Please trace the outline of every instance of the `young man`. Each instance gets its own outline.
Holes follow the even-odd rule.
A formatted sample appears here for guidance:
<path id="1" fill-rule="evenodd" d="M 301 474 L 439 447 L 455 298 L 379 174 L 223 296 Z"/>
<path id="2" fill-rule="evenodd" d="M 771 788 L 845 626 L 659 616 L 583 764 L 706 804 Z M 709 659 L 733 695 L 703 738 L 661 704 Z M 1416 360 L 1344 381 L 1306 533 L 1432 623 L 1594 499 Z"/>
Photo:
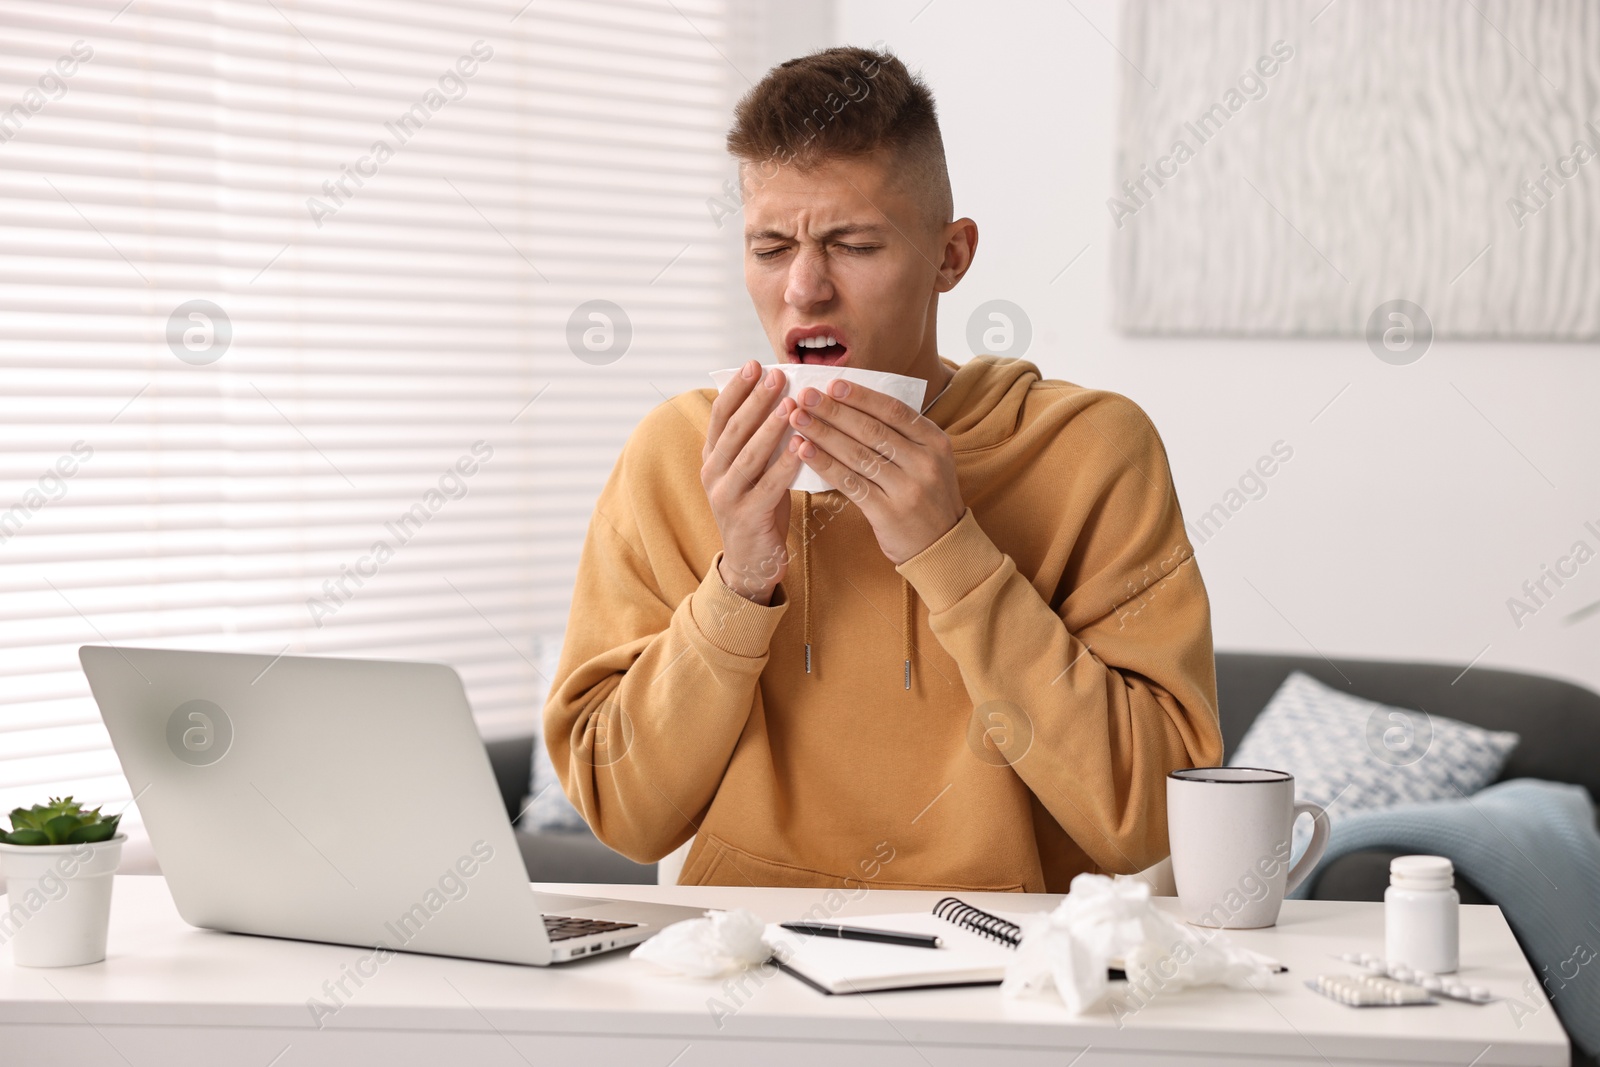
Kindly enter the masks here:
<path id="1" fill-rule="evenodd" d="M 1183 525 L 1162 442 L 1141 409 L 1120 395 L 1042 379 L 1032 363 L 982 356 L 960 365 L 936 353 L 937 296 L 955 287 L 973 261 L 978 227 L 954 213 L 931 93 L 892 55 L 838 47 L 775 67 L 739 104 L 727 144 L 742 166 L 746 284 L 778 364 L 829 362 L 925 379 L 921 412 L 859 384 L 779 402 L 781 378 L 752 360 L 722 393 L 697 389 L 653 410 L 630 438 L 597 504 L 580 564 L 567 637 L 544 719 L 546 741 L 566 792 L 602 842 L 645 863 L 694 838 L 680 883 L 1063 891 L 1077 872 L 1137 872 L 1168 855 L 1164 776 L 1172 769 L 1221 762 L 1208 599 Z M 812 496 L 788 490 L 803 463 L 835 489 Z M 768 468 L 786 426 L 801 436 Z"/>

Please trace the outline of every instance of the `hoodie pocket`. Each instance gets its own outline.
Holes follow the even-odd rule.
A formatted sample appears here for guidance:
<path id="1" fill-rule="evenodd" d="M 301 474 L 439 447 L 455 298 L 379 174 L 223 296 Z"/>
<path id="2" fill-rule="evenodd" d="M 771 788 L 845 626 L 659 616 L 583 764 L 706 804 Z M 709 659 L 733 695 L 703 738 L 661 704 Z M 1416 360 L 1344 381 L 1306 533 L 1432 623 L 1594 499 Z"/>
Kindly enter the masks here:
<path id="1" fill-rule="evenodd" d="M 713 835 L 702 832 L 701 853 L 692 864 L 686 865 L 679 884 L 746 886 L 766 886 L 857 890 L 862 889 L 931 890 L 955 892 L 1025 892 L 1025 886 L 1020 883 L 937 883 L 898 881 L 879 877 L 871 879 L 840 875 L 764 858 Z"/>

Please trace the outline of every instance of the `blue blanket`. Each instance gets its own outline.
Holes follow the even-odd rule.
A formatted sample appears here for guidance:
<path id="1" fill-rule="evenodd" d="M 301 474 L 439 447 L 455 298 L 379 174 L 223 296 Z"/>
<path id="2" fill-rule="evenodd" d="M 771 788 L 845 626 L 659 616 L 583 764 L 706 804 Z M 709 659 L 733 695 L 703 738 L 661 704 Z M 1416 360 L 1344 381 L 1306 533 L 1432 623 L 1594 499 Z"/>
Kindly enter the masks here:
<path id="1" fill-rule="evenodd" d="M 1592 801 L 1582 786 L 1531 779 L 1516 779 L 1494 784 L 1467 798 L 1408 804 L 1332 817 L 1332 832 L 1323 865 L 1349 852 L 1378 848 L 1449 857 L 1457 871 L 1499 904 L 1574 1043 L 1592 1055 L 1600 1055 L 1600 841 Z M 1312 879 L 1307 879 L 1290 897 L 1307 898 Z M 1539 1005 L 1525 995 L 1519 998 L 1532 1009 Z"/>

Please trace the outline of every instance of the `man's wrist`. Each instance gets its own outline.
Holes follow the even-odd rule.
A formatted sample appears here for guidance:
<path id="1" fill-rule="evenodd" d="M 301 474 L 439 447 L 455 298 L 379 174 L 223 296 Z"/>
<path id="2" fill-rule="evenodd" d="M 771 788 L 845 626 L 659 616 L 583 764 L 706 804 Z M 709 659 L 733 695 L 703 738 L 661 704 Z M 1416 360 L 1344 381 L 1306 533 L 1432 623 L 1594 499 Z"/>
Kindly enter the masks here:
<path id="1" fill-rule="evenodd" d="M 726 567 L 726 558 L 717 568 L 719 578 L 727 589 L 761 606 L 769 606 L 777 582 L 768 583 L 748 578 L 730 580 Z"/>
<path id="2" fill-rule="evenodd" d="M 967 508 L 953 527 L 921 552 L 896 567 L 897 572 L 909 581 L 931 613 L 938 614 L 966 597 L 1005 563 L 1006 557 L 980 527 L 971 509 Z"/>
<path id="3" fill-rule="evenodd" d="M 719 656 L 733 656 L 742 661 L 766 657 L 771 639 L 787 608 L 785 592 L 780 582 L 774 589 L 770 603 L 763 605 L 741 595 L 724 580 L 722 573 L 722 554 L 719 550 L 694 594 L 688 598 L 688 608 L 698 633 Z"/>

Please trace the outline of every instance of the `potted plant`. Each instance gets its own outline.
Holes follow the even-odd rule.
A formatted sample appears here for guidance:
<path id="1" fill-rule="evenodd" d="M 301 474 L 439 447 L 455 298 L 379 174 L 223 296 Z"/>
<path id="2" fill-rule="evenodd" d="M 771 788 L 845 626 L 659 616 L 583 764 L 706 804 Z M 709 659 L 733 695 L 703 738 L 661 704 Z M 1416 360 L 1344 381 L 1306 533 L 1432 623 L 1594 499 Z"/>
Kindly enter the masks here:
<path id="1" fill-rule="evenodd" d="M 6 894 L 0 914 L 0 943 L 10 941 L 14 963 L 21 966 L 58 967 L 95 963 L 105 958 L 113 875 L 119 863 L 122 844 L 126 836 L 115 832 L 121 815 L 102 816 L 98 807 L 85 811 L 71 796 L 51 799 L 47 804 L 15 809 L 10 813 L 11 831 L 0 830 L 0 868 L 6 876 Z"/>

